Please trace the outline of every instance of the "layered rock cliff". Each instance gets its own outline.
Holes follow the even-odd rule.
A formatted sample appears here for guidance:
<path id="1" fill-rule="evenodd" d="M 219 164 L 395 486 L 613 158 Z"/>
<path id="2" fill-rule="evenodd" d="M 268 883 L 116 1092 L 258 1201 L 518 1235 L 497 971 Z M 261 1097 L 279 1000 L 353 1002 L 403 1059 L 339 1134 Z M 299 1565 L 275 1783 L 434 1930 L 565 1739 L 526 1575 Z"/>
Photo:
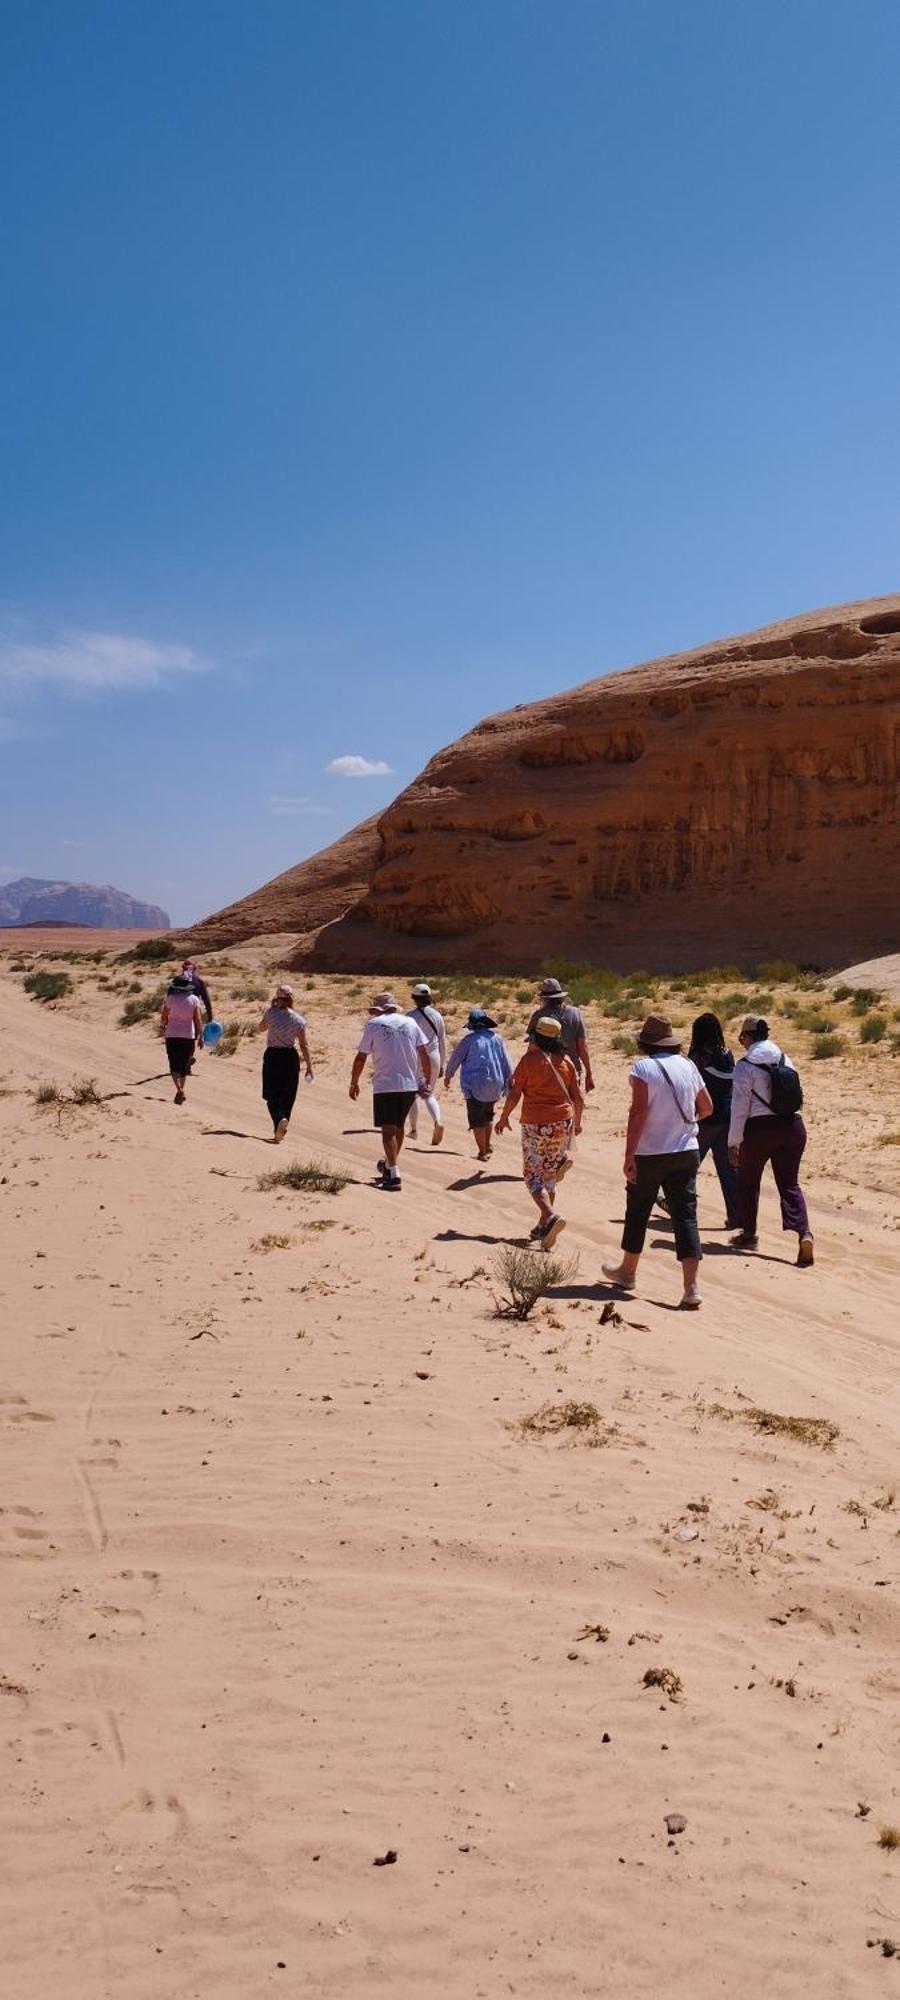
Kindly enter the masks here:
<path id="1" fill-rule="evenodd" d="M 897 778 L 900 719 L 900 600 L 897 596 L 826 610 L 596 680 L 556 696 L 490 718 L 434 758 L 380 818 L 366 889 L 312 940 L 307 936 L 291 963 L 353 969 L 532 969 L 556 958 L 655 970 L 733 961 L 749 965 L 777 956 L 829 965 L 898 948 Z M 328 901 L 329 853 L 316 857 L 319 908 Z"/>

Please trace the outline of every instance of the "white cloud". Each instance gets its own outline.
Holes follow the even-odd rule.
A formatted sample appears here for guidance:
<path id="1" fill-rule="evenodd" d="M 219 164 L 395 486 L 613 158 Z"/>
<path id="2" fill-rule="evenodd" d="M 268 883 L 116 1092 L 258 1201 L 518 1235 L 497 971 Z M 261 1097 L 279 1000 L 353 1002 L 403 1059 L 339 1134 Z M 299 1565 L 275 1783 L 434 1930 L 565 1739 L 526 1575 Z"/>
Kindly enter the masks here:
<path id="1" fill-rule="evenodd" d="M 128 692 L 157 688 L 174 675 L 202 671 L 205 663 L 187 646 L 169 644 L 123 634 L 72 629 L 45 643 L 25 643 L 10 639 L 0 644 L 0 681 L 28 687 L 50 684 L 75 692 Z"/>
<path id="2" fill-rule="evenodd" d="M 276 816 L 322 815 L 330 815 L 333 809 L 306 796 L 271 795 L 268 800 L 268 806 L 270 813 Z"/>
<path id="3" fill-rule="evenodd" d="M 391 767 L 383 760 L 372 760 L 359 755 L 343 755 L 330 761 L 325 768 L 328 773 L 348 778 L 364 778 L 391 775 Z"/>

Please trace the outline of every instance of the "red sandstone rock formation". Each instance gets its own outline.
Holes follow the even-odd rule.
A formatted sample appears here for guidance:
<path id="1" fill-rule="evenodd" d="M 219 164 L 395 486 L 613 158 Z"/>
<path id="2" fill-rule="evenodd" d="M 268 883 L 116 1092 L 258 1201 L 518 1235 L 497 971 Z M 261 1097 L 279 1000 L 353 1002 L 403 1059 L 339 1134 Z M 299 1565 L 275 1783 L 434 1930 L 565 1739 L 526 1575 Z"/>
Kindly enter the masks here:
<path id="1" fill-rule="evenodd" d="M 529 970 L 555 959 L 583 959 L 599 965 L 675 969 L 731 960 L 750 966 L 775 956 L 830 965 L 896 949 L 900 935 L 896 802 L 900 698 L 900 596 L 826 610 L 596 680 L 549 699 L 490 718 L 438 755 L 378 820 L 378 853 L 364 893 L 290 960 L 325 968 Z M 326 897 L 329 852 L 316 858 L 320 898 Z M 271 927 L 285 930 L 296 918 L 284 909 Z M 275 897 L 276 883 L 255 900 Z"/>

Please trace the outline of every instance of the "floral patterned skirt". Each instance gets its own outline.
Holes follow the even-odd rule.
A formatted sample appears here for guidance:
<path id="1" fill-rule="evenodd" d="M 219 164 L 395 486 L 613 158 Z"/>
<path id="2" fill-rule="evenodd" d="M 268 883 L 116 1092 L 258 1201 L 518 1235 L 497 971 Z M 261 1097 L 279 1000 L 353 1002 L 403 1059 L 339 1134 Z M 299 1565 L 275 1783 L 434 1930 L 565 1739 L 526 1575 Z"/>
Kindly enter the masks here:
<path id="1" fill-rule="evenodd" d="M 555 1191 L 560 1168 L 568 1153 L 574 1124 L 571 1119 L 560 1123 L 535 1125 L 522 1122 L 521 1129 L 523 1157 L 523 1176 L 530 1192 L 534 1195 L 543 1192 L 552 1199 Z"/>

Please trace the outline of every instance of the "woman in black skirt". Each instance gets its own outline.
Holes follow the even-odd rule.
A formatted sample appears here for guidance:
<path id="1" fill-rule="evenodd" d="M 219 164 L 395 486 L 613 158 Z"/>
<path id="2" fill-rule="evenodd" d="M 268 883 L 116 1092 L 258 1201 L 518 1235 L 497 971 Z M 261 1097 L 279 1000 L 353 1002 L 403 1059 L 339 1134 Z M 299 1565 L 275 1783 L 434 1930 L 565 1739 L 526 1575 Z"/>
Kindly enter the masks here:
<path id="1" fill-rule="evenodd" d="M 300 1062 L 297 1045 L 304 1058 L 307 1079 L 312 1079 L 313 1071 L 306 1035 L 306 1020 L 293 1009 L 293 989 L 281 983 L 276 989 L 273 999 L 259 1026 L 268 1032 L 262 1067 L 262 1094 L 273 1122 L 275 1144 L 281 1143 L 287 1131 L 299 1084 Z"/>

